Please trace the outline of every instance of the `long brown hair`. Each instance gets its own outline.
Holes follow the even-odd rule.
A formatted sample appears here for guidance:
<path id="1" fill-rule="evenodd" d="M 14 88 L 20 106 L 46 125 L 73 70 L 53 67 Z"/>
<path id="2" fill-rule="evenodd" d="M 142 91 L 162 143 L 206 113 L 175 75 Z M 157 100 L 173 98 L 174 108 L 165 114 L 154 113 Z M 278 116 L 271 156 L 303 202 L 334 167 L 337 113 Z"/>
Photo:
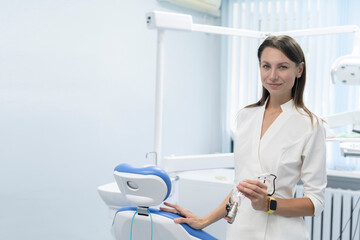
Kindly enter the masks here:
<path id="1" fill-rule="evenodd" d="M 306 82 L 306 68 L 305 57 L 303 52 L 299 44 L 292 37 L 285 35 L 278 36 L 270 36 L 265 39 L 263 43 L 259 46 L 257 56 L 260 65 L 262 53 L 264 49 L 268 47 L 274 48 L 279 50 L 288 58 L 292 61 L 298 66 L 303 62 L 304 62 L 303 72 L 300 78 L 296 78 L 294 85 L 291 91 L 291 96 L 294 102 L 296 109 L 303 109 L 311 119 L 311 123 L 313 123 L 314 114 L 309 111 L 304 104 L 303 99 L 303 95 Z M 262 88 L 262 95 L 261 99 L 257 102 L 253 104 L 246 106 L 247 107 L 263 106 L 270 94 L 263 86 Z"/>

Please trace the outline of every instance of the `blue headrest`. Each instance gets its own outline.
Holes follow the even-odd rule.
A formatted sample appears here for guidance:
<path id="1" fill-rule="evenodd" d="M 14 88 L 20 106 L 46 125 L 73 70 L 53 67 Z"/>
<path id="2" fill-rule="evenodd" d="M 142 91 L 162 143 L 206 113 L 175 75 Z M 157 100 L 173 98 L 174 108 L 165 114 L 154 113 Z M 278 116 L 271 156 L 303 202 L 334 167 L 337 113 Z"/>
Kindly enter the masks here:
<path id="1" fill-rule="evenodd" d="M 158 167 L 154 166 L 150 166 L 138 168 L 133 167 L 128 164 L 124 163 L 115 167 L 114 171 L 126 173 L 129 173 L 143 175 L 154 175 L 159 177 L 166 183 L 167 189 L 168 189 L 167 194 L 164 200 L 167 199 L 171 191 L 171 181 L 167 173 L 162 169 Z"/>

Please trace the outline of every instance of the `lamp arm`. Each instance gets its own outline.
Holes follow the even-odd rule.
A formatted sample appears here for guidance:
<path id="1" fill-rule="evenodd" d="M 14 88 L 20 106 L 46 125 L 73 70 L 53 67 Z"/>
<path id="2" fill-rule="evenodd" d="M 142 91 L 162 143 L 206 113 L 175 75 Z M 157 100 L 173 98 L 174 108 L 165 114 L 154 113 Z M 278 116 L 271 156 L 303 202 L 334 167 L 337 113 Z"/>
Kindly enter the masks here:
<path id="1" fill-rule="evenodd" d="M 358 111 L 353 111 L 345 112 L 327 116 L 324 119 L 327 123 L 330 128 L 332 128 L 353 124 L 354 130 L 356 132 L 360 130 L 360 110 L 356 110 Z"/>

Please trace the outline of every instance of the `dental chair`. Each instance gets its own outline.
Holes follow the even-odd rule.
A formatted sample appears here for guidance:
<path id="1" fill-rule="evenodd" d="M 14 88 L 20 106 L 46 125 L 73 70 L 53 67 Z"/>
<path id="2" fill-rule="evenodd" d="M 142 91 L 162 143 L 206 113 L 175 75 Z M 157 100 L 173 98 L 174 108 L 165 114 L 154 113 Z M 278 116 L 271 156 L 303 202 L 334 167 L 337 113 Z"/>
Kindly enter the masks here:
<path id="1" fill-rule="evenodd" d="M 135 206 L 122 207 L 115 214 L 112 227 L 112 233 L 116 240 L 144 240 L 148 239 L 161 240 L 196 240 L 200 239 L 209 240 L 217 239 L 202 230 L 197 230 L 192 228 L 186 224 L 176 224 L 172 220 L 181 216 L 171 213 L 162 211 L 156 208 L 150 207 L 159 205 L 166 200 L 170 193 L 171 189 L 171 182 L 167 173 L 163 170 L 154 166 L 139 168 L 135 168 L 127 164 L 119 164 L 114 171 L 114 176 L 121 193 L 125 195 L 126 199 Z"/>

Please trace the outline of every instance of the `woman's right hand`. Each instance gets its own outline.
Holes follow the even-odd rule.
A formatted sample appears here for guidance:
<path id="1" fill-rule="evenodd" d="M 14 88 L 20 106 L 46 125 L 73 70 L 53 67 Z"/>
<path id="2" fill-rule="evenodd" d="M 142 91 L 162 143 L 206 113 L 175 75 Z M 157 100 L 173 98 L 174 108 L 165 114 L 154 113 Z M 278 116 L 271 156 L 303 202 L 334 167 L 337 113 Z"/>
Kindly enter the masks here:
<path id="1" fill-rule="evenodd" d="M 185 223 L 195 229 L 201 229 L 205 227 L 206 227 L 205 219 L 198 216 L 194 214 L 190 211 L 179 206 L 179 205 L 166 202 L 164 202 L 164 205 L 168 206 L 169 208 L 160 207 L 160 210 L 176 214 L 182 217 L 180 218 L 175 218 L 174 221 L 176 223 Z"/>

